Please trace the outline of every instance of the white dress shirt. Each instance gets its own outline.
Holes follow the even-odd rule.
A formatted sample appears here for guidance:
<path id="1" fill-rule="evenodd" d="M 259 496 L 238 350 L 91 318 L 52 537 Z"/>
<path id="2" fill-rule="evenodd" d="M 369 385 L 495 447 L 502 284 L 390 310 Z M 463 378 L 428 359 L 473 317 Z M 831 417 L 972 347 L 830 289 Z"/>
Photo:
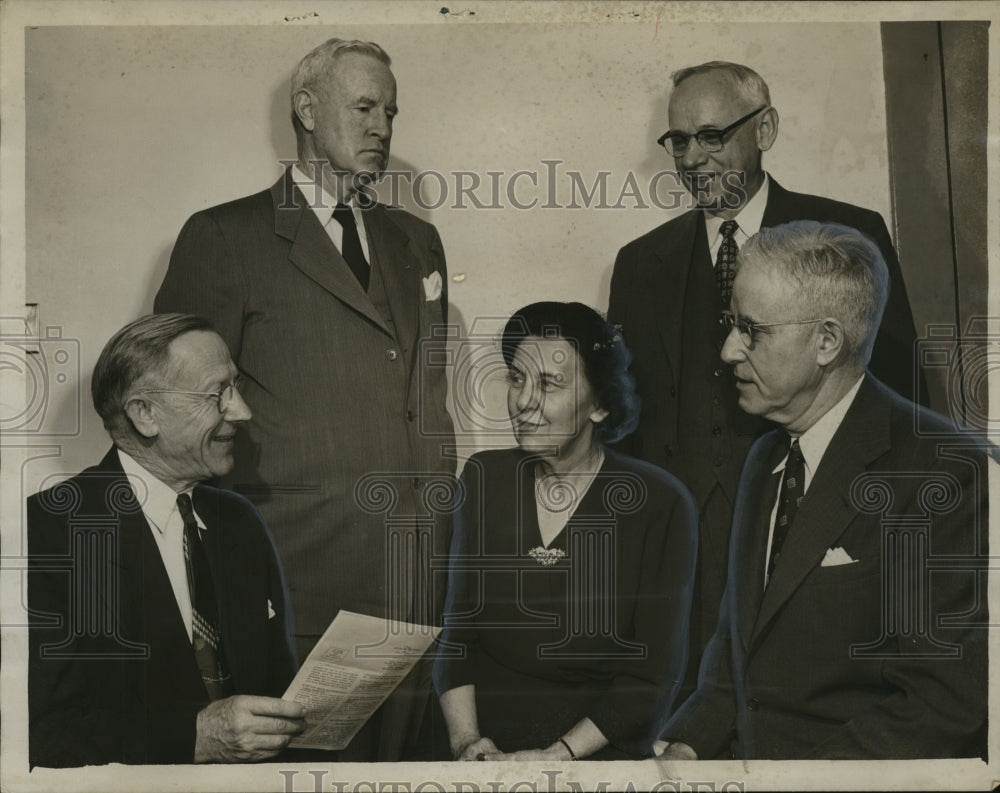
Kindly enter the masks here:
<path id="1" fill-rule="evenodd" d="M 317 196 L 317 184 L 296 165 L 292 165 L 292 178 L 306 199 L 317 218 L 338 250 L 343 254 L 343 228 L 339 222 L 333 218 L 333 212 L 338 202 L 336 198 L 330 194 L 321 183 L 320 188 L 321 196 Z M 357 203 L 355 194 L 348 203 L 353 214 L 365 260 L 370 264 L 369 247 L 362 212 Z"/>
<path id="2" fill-rule="evenodd" d="M 766 172 L 762 186 L 733 219 L 737 222 L 738 226 L 733 236 L 738 248 L 742 248 L 746 241 L 760 230 L 764 212 L 766 207 L 769 189 L 769 178 Z M 705 214 L 707 236 L 710 248 L 712 264 L 714 268 L 722 241 L 721 227 L 725 219 L 721 217 Z"/>
<path id="3" fill-rule="evenodd" d="M 812 426 L 798 438 L 800 448 L 804 461 L 803 497 L 807 491 L 814 473 L 818 467 L 824 454 L 855 398 L 864 378 L 863 375 L 843 397 Z M 780 497 L 780 489 L 775 499 L 770 518 L 770 526 L 765 560 L 770 559 L 775 524 Z M 788 457 L 787 453 L 785 457 L 771 473 L 783 473 Z M 765 586 L 767 582 L 767 566 L 765 562 Z M 789 531 L 795 531 L 794 525 Z"/>
<path id="4" fill-rule="evenodd" d="M 152 533 L 168 576 L 189 640 L 192 640 L 192 611 L 183 546 L 184 523 L 177 507 L 177 498 L 179 494 L 141 466 L 136 460 L 118 448 L 119 459 Z M 195 513 L 200 530 L 205 531 L 204 521 Z"/>

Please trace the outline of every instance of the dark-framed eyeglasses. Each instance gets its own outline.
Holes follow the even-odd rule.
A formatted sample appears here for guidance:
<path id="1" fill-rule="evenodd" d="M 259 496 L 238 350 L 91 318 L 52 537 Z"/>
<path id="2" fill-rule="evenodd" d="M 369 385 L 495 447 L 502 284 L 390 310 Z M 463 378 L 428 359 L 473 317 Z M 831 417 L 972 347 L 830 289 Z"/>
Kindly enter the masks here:
<path id="1" fill-rule="evenodd" d="M 750 322 L 727 310 L 721 312 L 719 321 L 728 335 L 735 328 L 742 343 L 749 350 L 753 350 L 758 338 L 758 333 L 761 329 L 782 326 L 812 324 L 825 321 L 825 318 L 819 318 L 790 321 L 765 323 Z"/>
<path id="2" fill-rule="evenodd" d="M 224 414 L 232 404 L 236 394 L 241 392 L 241 388 L 245 381 L 241 374 L 239 375 L 217 392 L 207 392 L 164 389 L 143 389 L 140 393 L 149 394 L 162 393 L 204 397 L 215 401 L 220 414 Z"/>
<path id="3" fill-rule="evenodd" d="M 691 138 L 695 139 L 703 151 L 707 153 L 715 153 L 723 150 L 725 146 L 725 137 L 742 125 L 769 107 L 769 105 L 765 105 L 738 119 L 723 129 L 703 129 L 692 135 L 680 132 L 669 130 L 658 139 L 657 143 L 665 149 L 670 156 L 677 157 L 683 156 L 687 152 Z"/>

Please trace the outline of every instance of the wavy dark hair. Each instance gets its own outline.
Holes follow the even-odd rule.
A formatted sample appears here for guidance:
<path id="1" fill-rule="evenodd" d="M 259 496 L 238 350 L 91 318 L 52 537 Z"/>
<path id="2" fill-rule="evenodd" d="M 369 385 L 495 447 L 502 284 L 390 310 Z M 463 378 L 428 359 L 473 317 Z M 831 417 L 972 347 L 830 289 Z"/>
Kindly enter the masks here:
<path id="1" fill-rule="evenodd" d="M 505 363 L 509 368 L 518 346 L 528 337 L 561 338 L 574 344 L 583 364 L 584 374 L 595 395 L 598 405 L 608 412 L 608 416 L 595 426 L 594 438 L 602 443 L 612 443 L 631 433 L 638 424 L 640 403 L 632 377 L 627 370 L 632 358 L 620 332 L 613 327 L 595 310 L 579 302 L 544 301 L 531 304 L 516 311 L 507 322 L 502 332 L 501 351 Z"/>
<path id="2" fill-rule="evenodd" d="M 168 362 L 170 344 L 180 336 L 193 331 L 214 331 L 207 319 L 192 315 L 171 313 L 146 315 L 130 323 L 117 332 L 107 343 L 100 354 L 93 373 L 91 390 L 94 406 L 108 432 L 115 438 L 127 431 L 129 425 L 125 412 L 125 399 L 135 384 L 162 371 Z"/>

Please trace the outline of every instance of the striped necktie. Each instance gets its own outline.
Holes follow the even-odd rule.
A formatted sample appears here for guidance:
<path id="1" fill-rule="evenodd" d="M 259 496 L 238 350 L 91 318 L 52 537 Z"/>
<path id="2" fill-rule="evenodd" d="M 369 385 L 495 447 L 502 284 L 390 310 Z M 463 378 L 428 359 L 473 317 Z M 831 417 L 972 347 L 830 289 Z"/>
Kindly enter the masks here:
<path id="1" fill-rule="evenodd" d="M 212 701 L 224 698 L 232 693 L 232 682 L 224 663 L 218 624 L 218 610 L 211 572 L 201 539 L 190 496 L 182 492 L 177 498 L 178 509 L 184 523 L 183 543 L 188 585 L 192 609 L 192 640 L 196 661 L 209 696 Z"/>

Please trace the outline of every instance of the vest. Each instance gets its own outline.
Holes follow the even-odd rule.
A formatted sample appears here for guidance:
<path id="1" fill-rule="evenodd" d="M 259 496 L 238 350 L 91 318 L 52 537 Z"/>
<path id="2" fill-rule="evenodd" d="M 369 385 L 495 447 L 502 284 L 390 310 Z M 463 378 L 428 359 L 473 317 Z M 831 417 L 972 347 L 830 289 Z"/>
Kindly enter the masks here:
<path id="1" fill-rule="evenodd" d="M 732 503 L 742 465 L 752 443 L 759 433 L 760 420 L 740 410 L 731 367 L 719 358 L 726 333 L 718 321 L 722 306 L 703 222 L 697 233 L 693 259 L 686 283 L 681 354 L 678 439 L 681 478 L 692 491 L 698 504 L 703 504 L 716 484 L 722 485 Z"/>

